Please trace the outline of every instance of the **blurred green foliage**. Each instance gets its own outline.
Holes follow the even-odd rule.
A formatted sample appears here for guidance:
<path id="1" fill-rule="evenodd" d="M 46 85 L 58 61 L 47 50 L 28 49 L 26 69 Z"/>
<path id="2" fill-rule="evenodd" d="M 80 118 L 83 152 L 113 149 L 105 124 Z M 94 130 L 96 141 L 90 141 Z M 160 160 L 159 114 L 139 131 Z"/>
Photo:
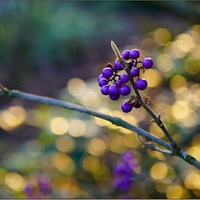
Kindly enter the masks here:
<path id="1" fill-rule="evenodd" d="M 81 105 L 120 117 L 147 130 L 165 140 L 164 136 L 155 125 L 150 123 L 150 117 L 141 109 L 136 109 L 130 114 L 123 114 L 120 110 L 121 100 L 114 103 L 101 95 L 96 81 L 97 77 L 107 62 L 113 62 L 115 58 L 110 46 L 110 40 L 114 40 L 121 50 L 136 47 L 140 49 L 143 56 L 149 56 L 153 58 L 155 65 L 155 70 L 146 71 L 144 75 L 149 80 L 149 88 L 143 93 L 150 97 L 150 105 L 155 112 L 162 112 L 162 118 L 170 132 L 183 149 L 195 156 L 199 159 L 199 104 L 200 94 L 199 84 L 200 32 L 198 3 L 192 2 L 60 2 L 0 2 L 0 75 L 1 83 L 7 87 L 43 95 L 56 97 L 62 100 Z M 140 166 L 135 170 L 134 183 L 128 194 L 135 198 L 191 198 L 200 196 L 200 175 L 198 170 L 177 158 L 165 156 L 159 153 L 149 151 L 143 148 L 134 135 L 136 134 L 84 114 L 45 105 L 40 105 L 22 100 L 1 97 L 0 122 L 1 126 L 0 157 L 0 197 L 25 197 L 23 190 L 27 183 L 37 184 L 36 178 L 41 175 L 47 175 L 51 180 L 52 190 L 48 197 L 90 198 L 111 198 L 120 197 L 124 195 L 112 186 L 112 170 L 118 160 L 121 153 L 128 149 L 132 149 Z"/>

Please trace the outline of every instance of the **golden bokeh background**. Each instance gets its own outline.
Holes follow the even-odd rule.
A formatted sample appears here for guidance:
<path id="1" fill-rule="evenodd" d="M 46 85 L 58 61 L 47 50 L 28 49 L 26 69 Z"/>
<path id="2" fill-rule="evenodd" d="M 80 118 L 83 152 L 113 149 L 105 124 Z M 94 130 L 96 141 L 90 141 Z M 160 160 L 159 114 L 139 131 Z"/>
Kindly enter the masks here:
<path id="1" fill-rule="evenodd" d="M 17 99 L 9 99 L 5 97 L 1 104 L 0 115 L 0 122 L 2 138 L 0 151 L 1 155 L 0 170 L 0 197 L 26 197 L 23 191 L 27 183 L 37 184 L 36 176 L 44 174 L 50 178 L 52 189 L 48 197 L 57 198 L 111 198 L 120 197 L 124 194 L 116 190 L 112 184 L 113 177 L 112 171 L 122 153 L 130 148 L 133 152 L 138 165 L 134 170 L 133 185 L 127 193 L 134 198 L 200 198 L 200 171 L 177 157 L 165 155 L 158 152 L 147 150 L 138 140 L 135 133 L 121 127 L 116 126 L 104 120 L 81 113 L 52 106 L 29 102 Z M 172 136 L 183 150 L 200 160 L 200 128 L 199 124 L 200 102 L 200 27 L 199 23 L 194 23 L 178 33 L 173 32 L 170 28 L 164 25 L 156 27 L 152 26 L 141 33 L 128 35 L 125 41 L 119 40 L 119 50 L 138 48 L 141 53 L 141 58 L 150 57 L 154 60 L 154 67 L 141 75 L 148 80 L 148 88 L 141 93 L 149 98 L 149 105 L 155 113 L 162 113 L 162 119 Z M 101 48 L 102 55 L 94 52 L 94 60 L 88 59 L 93 53 L 88 45 L 81 47 L 80 52 L 73 46 L 71 54 L 66 50 L 66 52 L 60 51 L 62 59 L 68 55 L 74 54 L 78 55 L 76 62 L 67 61 L 63 64 L 66 68 L 66 78 L 59 59 L 57 68 L 48 71 L 48 68 L 34 68 L 33 72 L 39 71 L 38 75 L 23 83 L 17 81 L 19 77 L 7 74 L 8 78 L 14 76 L 12 87 L 18 88 L 22 90 L 58 98 L 62 100 L 84 106 L 91 109 L 123 119 L 150 132 L 163 140 L 167 141 L 166 137 L 155 124 L 150 122 L 151 118 L 143 108 L 133 110 L 127 114 L 120 111 L 121 104 L 126 97 L 114 102 L 105 96 L 101 95 L 97 80 L 98 75 L 107 62 L 114 62 L 115 58 L 110 46 L 110 36 L 107 40 L 108 51 L 101 61 L 96 62 L 96 57 L 101 57 L 104 53 Z M 93 20 L 86 19 L 88 16 L 82 19 L 90 26 L 84 29 L 89 36 L 93 35 L 92 29 Z M 61 33 L 55 32 L 54 37 L 62 38 L 66 30 L 57 24 L 57 27 Z M 79 42 L 72 38 L 68 40 L 79 47 L 84 41 Z M 89 51 L 87 59 L 81 60 L 80 55 Z M 118 27 L 113 26 L 109 36 L 118 31 Z M 96 37 L 94 46 L 98 48 L 105 35 L 99 43 Z M 38 62 L 43 60 L 40 55 L 35 53 Z M 54 61 L 45 62 L 46 66 L 54 65 Z M 112 39 L 118 44 L 117 35 Z M 54 12 L 54 17 L 59 18 L 59 14 Z M 73 29 L 73 23 L 68 19 L 68 23 L 72 23 L 70 27 Z M 8 8 L 12 5 L 1 4 Z M 78 33 L 78 37 L 85 37 L 85 36 Z M 60 70 L 60 77 L 55 73 Z M 82 17 L 78 16 L 76 24 Z M 51 54 L 57 58 L 55 51 Z M 84 8 L 83 2 L 79 9 Z M 26 89 L 26 85 L 33 86 Z M 103 10 L 104 3 L 100 4 Z M 89 69 L 85 67 L 92 64 Z M 147 16 L 143 16 L 144 22 Z M 39 4 L 35 3 L 36 9 Z M 77 67 L 68 68 L 73 65 Z M 2 82 L 9 83 L 3 79 Z M 108 20 L 112 20 L 112 15 Z M 61 4 L 59 8 L 63 9 Z M 68 41 L 67 37 L 63 39 Z M 55 86 L 58 82 L 59 86 Z"/>

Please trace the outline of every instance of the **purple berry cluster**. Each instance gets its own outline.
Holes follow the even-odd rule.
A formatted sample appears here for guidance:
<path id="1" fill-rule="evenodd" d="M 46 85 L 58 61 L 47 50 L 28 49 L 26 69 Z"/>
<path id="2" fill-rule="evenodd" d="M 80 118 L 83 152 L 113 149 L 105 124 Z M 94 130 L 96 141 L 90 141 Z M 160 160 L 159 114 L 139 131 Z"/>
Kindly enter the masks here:
<path id="1" fill-rule="evenodd" d="M 119 61 L 116 60 L 114 64 L 108 63 L 104 69 L 103 69 L 101 74 L 99 75 L 98 80 L 99 85 L 101 88 L 101 93 L 104 95 L 108 95 L 111 100 L 118 100 L 120 96 L 120 95 L 125 96 L 129 95 L 131 91 L 131 90 L 128 84 L 127 84 L 129 81 L 129 77 L 127 74 L 123 74 L 119 75 L 118 72 L 123 70 L 123 68 L 119 62 Z"/>
<path id="2" fill-rule="evenodd" d="M 24 192 L 28 198 L 39 198 L 48 197 L 49 194 L 51 190 L 51 184 L 49 178 L 46 176 L 43 175 L 38 178 L 38 182 L 37 185 L 33 185 L 32 183 L 28 183 L 24 189 Z"/>
<path id="3" fill-rule="evenodd" d="M 121 190 L 122 191 L 128 191 L 132 184 L 133 170 L 137 165 L 136 161 L 135 161 L 133 153 L 130 151 L 125 151 L 121 156 L 120 160 L 115 167 L 113 173 L 114 178 L 113 180 L 113 184 L 116 188 Z"/>
<path id="4" fill-rule="evenodd" d="M 125 62 L 128 72 L 129 70 L 129 75 L 125 74 L 127 73 L 121 73 L 124 69 L 117 58 L 113 65 L 109 62 L 102 71 L 98 78 L 98 83 L 101 89 L 101 93 L 104 95 L 108 95 L 111 100 L 118 100 L 120 97 L 120 95 L 125 96 L 129 95 L 131 93 L 131 89 L 129 85 L 130 78 L 131 79 L 132 79 L 134 83 L 134 87 L 139 90 L 143 90 L 147 88 L 148 83 L 145 79 L 140 77 L 140 70 L 142 69 L 143 71 L 152 67 L 153 63 L 152 59 L 148 57 L 143 59 L 142 61 L 138 61 L 139 56 L 140 58 L 140 53 L 138 49 L 132 49 L 131 51 L 129 50 L 124 50 L 122 53 L 122 57 Z M 130 99 L 126 100 L 122 103 L 121 108 L 123 112 L 127 113 L 131 111 L 133 107 L 138 108 L 141 106 L 139 102 L 135 96 L 133 95 Z M 142 66 L 138 66 L 139 63 Z"/>

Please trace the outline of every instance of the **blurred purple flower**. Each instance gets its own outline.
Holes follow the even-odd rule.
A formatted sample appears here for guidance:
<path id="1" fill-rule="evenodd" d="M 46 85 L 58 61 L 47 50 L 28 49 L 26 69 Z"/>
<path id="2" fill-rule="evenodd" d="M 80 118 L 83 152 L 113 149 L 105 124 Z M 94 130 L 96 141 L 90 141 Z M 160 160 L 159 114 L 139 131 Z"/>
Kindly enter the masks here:
<path id="1" fill-rule="evenodd" d="M 38 180 L 37 185 L 34 185 L 30 183 L 28 183 L 24 189 L 24 192 L 28 198 L 39 198 L 48 197 L 49 194 L 51 190 L 51 184 L 50 180 L 47 176 L 43 175 L 38 178 Z"/>
<path id="2" fill-rule="evenodd" d="M 125 162 L 133 169 L 138 165 L 138 164 L 134 158 L 134 156 L 133 152 L 129 151 L 125 152 L 121 155 L 121 160 Z"/>
<path id="3" fill-rule="evenodd" d="M 35 186 L 33 184 L 29 183 L 28 183 L 24 189 L 24 192 L 28 198 L 34 198 L 35 197 L 34 192 Z"/>
<path id="4" fill-rule="evenodd" d="M 125 191 L 129 189 L 131 187 L 132 183 L 133 170 L 137 165 L 137 163 L 135 159 L 134 160 L 134 156 L 133 152 L 129 151 L 127 151 L 123 153 L 120 158 L 121 158 L 120 160 L 115 167 L 113 171 L 113 174 L 114 178 L 113 183 L 114 187 L 115 187 L 123 191 Z"/>
<path id="5" fill-rule="evenodd" d="M 118 175 L 131 174 L 132 173 L 132 169 L 129 165 L 128 163 L 124 162 L 118 162 L 114 169 L 113 173 L 116 175 Z"/>
<path id="6" fill-rule="evenodd" d="M 125 176 L 116 177 L 113 181 L 113 185 L 117 188 L 123 191 L 125 191 L 129 189 L 131 185 L 132 182 L 131 177 L 130 175 L 123 175 Z"/>
<path id="7" fill-rule="evenodd" d="M 49 177 L 42 175 L 43 176 L 39 177 L 38 184 L 41 192 L 44 196 L 48 195 L 51 189 L 51 185 Z"/>

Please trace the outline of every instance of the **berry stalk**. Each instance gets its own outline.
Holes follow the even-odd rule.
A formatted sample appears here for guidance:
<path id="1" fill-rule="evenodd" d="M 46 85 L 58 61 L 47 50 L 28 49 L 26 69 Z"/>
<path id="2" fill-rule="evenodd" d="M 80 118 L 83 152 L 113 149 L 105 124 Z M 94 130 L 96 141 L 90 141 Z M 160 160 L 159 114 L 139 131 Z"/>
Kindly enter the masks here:
<path id="1" fill-rule="evenodd" d="M 140 103 L 151 116 L 153 119 L 152 121 L 156 123 L 161 129 L 164 133 L 170 142 L 175 152 L 178 148 L 178 147 L 176 143 L 171 136 L 165 127 L 163 123 L 160 118 L 161 118 L 161 115 L 156 115 L 152 110 L 147 104 L 144 100 L 138 89 L 135 85 L 134 79 L 132 77 L 130 73 L 130 71 L 126 63 L 123 59 L 121 54 L 118 48 L 114 42 L 112 40 L 111 42 L 111 46 L 118 60 L 129 77 L 130 81 L 131 84 L 135 92 L 136 96 Z M 151 68 L 151 67 L 153 64 L 152 60 L 148 58 L 146 58 L 146 59 L 142 61 L 143 65 L 146 69 Z M 127 52 L 125 52 L 126 59 L 128 57 L 127 54 Z M 139 57 L 139 54 L 136 56 Z"/>

